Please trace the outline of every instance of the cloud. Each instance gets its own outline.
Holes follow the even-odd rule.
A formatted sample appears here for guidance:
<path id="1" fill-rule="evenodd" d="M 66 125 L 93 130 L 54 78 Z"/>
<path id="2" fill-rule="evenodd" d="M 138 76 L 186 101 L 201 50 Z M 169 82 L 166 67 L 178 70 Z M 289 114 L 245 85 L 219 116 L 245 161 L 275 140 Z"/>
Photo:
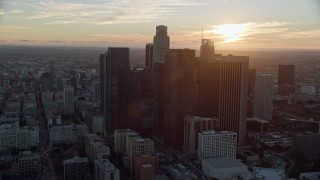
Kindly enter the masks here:
<path id="1" fill-rule="evenodd" d="M 204 5 L 203 3 L 200 3 L 195 0 L 161 0 L 150 1 L 140 0 L 105 0 L 88 3 L 60 2 L 51 0 L 42 0 L 37 3 L 23 3 L 19 6 L 26 6 L 30 8 L 30 12 L 23 15 L 19 12 L 21 18 L 34 19 L 48 19 L 47 24 L 68 24 L 81 23 L 101 25 L 110 24 L 137 23 L 159 20 L 161 18 L 168 18 L 172 16 L 177 15 L 182 11 L 182 8 L 187 6 Z M 19 11 L 18 9 L 14 11 Z"/>
<path id="2" fill-rule="evenodd" d="M 33 43 L 37 41 L 34 40 L 20 40 L 20 42 Z"/>
<path id="3" fill-rule="evenodd" d="M 3 33 L 15 33 L 19 32 L 32 31 L 33 29 L 34 28 L 24 26 L 20 26 L 4 25 L 0 25 L 0 34 Z"/>
<path id="4" fill-rule="evenodd" d="M 5 12 L 4 11 L 0 9 L 0 16 L 6 15 L 5 14 Z"/>

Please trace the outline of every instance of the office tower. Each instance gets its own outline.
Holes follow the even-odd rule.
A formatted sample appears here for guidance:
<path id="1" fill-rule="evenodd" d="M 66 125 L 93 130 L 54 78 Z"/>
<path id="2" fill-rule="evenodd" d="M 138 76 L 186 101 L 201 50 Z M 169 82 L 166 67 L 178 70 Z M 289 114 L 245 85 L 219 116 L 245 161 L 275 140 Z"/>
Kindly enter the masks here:
<path id="1" fill-rule="evenodd" d="M 247 108 L 247 117 L 253 117 L 254 113 L 254 93 L 255 89 L 256 75 L 256 69 L 249 69 L 248 84 L 248 93 L 247 97 L 248 95 Z"/>
<path id="2" fill-rule="evenodd" d="M 170 46 L 170 39 L 168 35 L 167 34 L 167 26 L 161 25 L 160 25 L 156 27 L 156 35 L 154 36 L 153 43 L 153 60 L 154 64 L 156 62 L 164 63 L 165 61 L 165 56 Z"/>
<path id="3" fill-rule="evenodd" d="M 153 45 L 152 43 L 148 43 L 147 45 L 146 43 L 145 54 L 145 67 L 149 68 L 153 67 Z"/>
<path id="4" fill-rule="evenodd" d="M 118 169 L 107 159 L 97 159 L 99 160 L 95 160 L 94 165 L 94 179 L 97 180 L 120 180 L 120 173 L 119 169 Z"/>
<path id="5" fill-rule="evenodd" d="M 129 152 L 128 156 L 129 160 L 129 167 L 130 171 L 134 176 L 134 170 L 135 172 L 134 165 L 134 159 L 136 156 L 147 155 L 153 156 L 154 154 L 154 143 L 151 139 L 138 137 L 140 138 L 136 138 L 132 139 L 131 140 L 129 144 Z"/>
<path id="6" fill-rule="evenodd" d="M 130 124 L 130 128 L 144 135 L 152 135 L 153 121 L 153 109 L 154 103 L 153 105 L 154 99 L 154 84 L 153 69 L 149 68 L 144 69 L 140 68 L 135 68 L 130 71 L 130 118 L 131 122 Z"/>
<path id="7" fill-rule="evenodd" d="M 203 58 L 214 58 L 215 55 L 215 51 L 214 42 L 208 39 L 202 39 L 200 49 L 200 57 Z"/>
<path id="8" fill-rule="evenodd" d="M 65 115 L 69 115 L 69 116 L 74 114 L 74 91 L 73 87 L 64 87 L 64 92 L 63 96 L 64 100 L 64 113 Z"/>
<path id="9" fill-rule="evenodd" d="M 70 79 L 70 83 L 71 85 L 74 89 L 74 96 L 77 96 L 77 78 L 74 76 L 73 75 Z"/>
<path id="10" fill-rule="evenodd" d="M 195 50 L 183 49 L 171 49 L 168 54 L 166 59 L 165 68 L 165 96 L 164 103 L 165 101 L 164 110 L 164 127 L 165 133 L 163 133 L 164 137 L 164 142 L 169 145 L 178 150 L 182 150 L 184 135 L 184 118 L 188 115 L 193 115 L 195 110 Z"/>
<path id="11" fill-rule="evenodd" d="M 197 71 L 198 77 L 197 76 L 198 82 L 198 98 L 196 114 L 199 116 L 204 117 L 218 117 L 219 115 L 219 108 L 220 86 L 220 60 L 212 58 L 204 58 L 200 57 L 199 59 L 198 57 L 198 67 Z"/>
<path id="12" fill-rule="evenodd" d="M 188 116 L 185 118 L 184 131 L 184 151 L 185 151 L 191 155 L 195 153 L 197 151 L 198 147 L 198 134 L 202 132 L 202 131 L 211 130 L 218 130 L 219 120 L 216 118 L 205 118 L 194 116 Z"/>
<path id="13" fill-rule="evenodd" d="M 53 77 L 51 73 L 49 72 L 44 72 L 46 73 L 42 73 L 40 78 L 39 80 L 41 87 L 41 91 L 43 92 L 47 92 L 52 90 L 53 88 Z"/>
<path id="14" fill-rule="evenodd" d="M 283 96 L 287 96 L 295 92 L 295 66 L 293 65 L 279 65 L 278 70 L 278 94 L 282 95 Z"/>
<path id="15" fill-rule="evenodd" d="M 99 61 L 99 68 L 100 84 L 100 93 L 101 91 L 100 98 L 100 113 L 103 114 L 104 110 L 104 100 L 105 92 L 104 85 L 105 85 L 104 83 L 105 79 L 106 63 L 106 54 L 100 54 Z"/>
<path id="16" fill-rule="evenodd" d="M 100 82 L 93 82 L 93 93 L 92 91 L 93 95 L 93 99 L 96 103 L 100 103 L 101 95 L 101 86 Z"/>
<path id="17" fill-rule="evenodd" d="M 82 179 L 86 179 L 87 176 L 87 179 L 90 172 L 89 171 L 89 163 L 88 158 L 73 157 L 72 159 L 63 160 L 64 174 L 64 178 L 65 180 Z"/>
<path id="18" fill-rule="evenodd" d="M 273 106 L 273 91 L 274 77 L 273 75 L 265 74 L 258 74 L 256 78 L 255 94 L 254 103 L 254 116 L 258 118 L 270 121 L 272 120 Z"/>
<path id="19" fill-rule="evenodd" d="M 106 126 L 106 132 L 108 135 L 112 134 L 114 129 L 123 129 L 129 127 L 129 101 L 130 71 L 129 52 L 129 48 L 108 48 L 106 56 L 104 79 L 104 103 L 104 114 Z"/>
<path id="20" fill-rule="evenodd" d="M 154 78 L 154 117 L 155 125 L 156 129 L 155 130 L 157 135 L 162 136 L 163 127 L 164 115 L 164 68 L 165 56 L 169 49 L 170 43 L 170 39 L 168 35 L 167 34 L 167 27 L 162 25 L 156 27 L 156 35 L 154 36 L 153 43 L 153 56 Z"/>
<path id="21" fill-rule="evenodd" d="M 220 130 L 225 131 L 230 131 L 237 132 L 238 144 L 242 144 L 244 140 L 245 136 L 246 124 L 247 92 L 248 84 L 248 67 L 249 57 L 245 56 L 234 56 L 231 55 L 227 56 L 222 56 L 220 79 L 221 77 L 220 88 L 220 103 L 219 110 Z"/>
<path id="22" fill-rule="evenodd" d="M 229 157 L 236 158 L 237 137 L 237 133 L 233 132 L 223 131 L 219 132 L 211 131 L 205 131 L 201 133 L 199 133 L 198 148 L 198 159 L 200 163 L 204 159 L 214 158 L 225 157 Z"/>
<path id="23" fill-rule="evenodd" d="M 318 133 L 298 133 L 293 135 L 293 141 L 292 148 L 293 152 L 300 152 L 304 158 L 305 157 L 311 159 L 320 157 L 320 134 Z"/>
<path id="24" fill-rule="evenodd" d="M 145 155 L 141 155 L 139 156 L 135 156 L 134 159 L 135 179 L 138 180 L 153 180 L 155 176 L 156 164 L 156 160 L 155 156 Z"/>

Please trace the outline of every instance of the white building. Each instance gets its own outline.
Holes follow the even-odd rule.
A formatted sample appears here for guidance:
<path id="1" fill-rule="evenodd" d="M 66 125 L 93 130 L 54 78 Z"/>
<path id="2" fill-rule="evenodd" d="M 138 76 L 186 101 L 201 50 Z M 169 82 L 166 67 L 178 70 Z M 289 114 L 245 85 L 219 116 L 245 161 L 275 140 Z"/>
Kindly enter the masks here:
<path id="1" fill-rule="evenodd" d="M 167 27 L 168 26 L 160 25 L 156 27 L 156 35 L 154 36 L 153 43 L 153 62 L 157 62 L 164 63 L 166 53 L 169 49 L 170 43 L 170 39 L 168 35 L 167 34 Z"/>
<path id="2" fill-rule="evenodd" d="M 202 169 L 203 171 L 208 177 L 218 179 L 231 179 L 232 177 L 233 176 L 242 174 L 246 174 L 250 173 L 248 170 L 247 166 L 239 161 L 231 157 L 223 157 L 219 158 L 215 158 L 205 159 L 202 162 Z"/>
<path id="3" fill-rule="evenodd" d="M 127 140 L 126 142 L 127 137 L 138 136 L 139 136 L 139 134 L 130 129 L 122 129 L 120 130 L 115 130 L 114 133 L 114 151 L 119 154 L 124 153 L 126 152 L 127 146 Z"/>
<path id="4" fill-rule="evenodd" d="M 218 126 L 218 119 L 214 118 L 205 118 L 194 116 L 188 116 L 185 118 L 184 133 L 184 150 L 188 153 L 192 154 L 195 153 L 198 147 L 198 134 L 202 132 L 202 131 L 211 130 L 217 130 Z"/>
<path id="5" fill-rule="evenodd" d="M 120 171 L 107 159 L 98 159 L 100 160 L 95 160 L 94 165 L 94 179 L 97 180 L 120 180 Z"/>
<path id="6" fill-rule="evenodd" d="M 63 96 L 64 100 L 64 114 L 69 115 L 73 115 L 74 113 L 74 91 L 73 87 L 64 87 L 64 92 Z"/>
<path id="7" fill-rule="evenodd" d="M 213 131 L 205 131 L 201 133 L 199 133 L 198 148 L 198 159 L 200 163 L 205 159 L 223 157 L 229 157 L 236 158 L 237 135 L 238 134 L 234 132 L 224 131 L 217 132 Z"/>
<path id="8" fill-rule="evenodd" d="M 270 121 L 272 120 L 273 106 L 273 92 L 274 78 L 276 78 L 272 75 L 266 74 L 258 74 L 256 77 L 255 88 L 254 107 L 254 116 L 265 120 Z"/>
<path id="9" fill-rule="evenodd" d="M 83 124 L 79 125 L 73 125 L 61 125 L 51 126 L 49 129 L 49 135 L 50 143 L 55 144 L 63 143 L 68 142 L 72 143 L 81 141 L 86 135 L 88 131 L 88 129 L 87 125 Z"/>

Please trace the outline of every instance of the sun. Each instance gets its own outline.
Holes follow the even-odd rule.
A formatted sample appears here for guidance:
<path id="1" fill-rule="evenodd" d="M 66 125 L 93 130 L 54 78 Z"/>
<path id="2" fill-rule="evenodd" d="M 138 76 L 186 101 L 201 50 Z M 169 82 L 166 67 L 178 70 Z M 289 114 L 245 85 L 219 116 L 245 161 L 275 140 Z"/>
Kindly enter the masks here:
<path id="1" fill-rule="evenodd" d="M 214 33 L 222 36 L 224 40 L 224 43 L 229 43 L 236 42 L 242 39 L 242 37 L 246 36 L 248 29 L 246 25 L 244 24 L 222 24 L 224 25 L 219 25 L 215 26 L 214 30 L 213 31 Z"/>

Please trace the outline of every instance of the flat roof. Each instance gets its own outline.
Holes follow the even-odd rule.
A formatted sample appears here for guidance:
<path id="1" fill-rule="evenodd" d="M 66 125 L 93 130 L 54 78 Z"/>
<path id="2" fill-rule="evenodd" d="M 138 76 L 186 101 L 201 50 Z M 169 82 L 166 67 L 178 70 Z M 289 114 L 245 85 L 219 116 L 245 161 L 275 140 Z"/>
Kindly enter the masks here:
<path id="1" fill-rule="evenodd" d="M 246 165 L 242 163 L 236 159 L 235 159 L 231 157 L 222 157 L 218 158 L 214 158 L 204 159 L 203 162 L 205 162 L 209 164 L 213 167 L 217 169 L 229 168 L 240 167 L 246 167 Z"/>
<path id="2" fill-rule="evenodd" d="M 253 172 L 255 176 L 255 177 L 259 178 L 268 179 L 277 180 L 281 180 L 285 179 L 285 175 L 283 170 L 281 169 L 264 168 L 259 167 L 255 167 L 253 168 Z"/>

